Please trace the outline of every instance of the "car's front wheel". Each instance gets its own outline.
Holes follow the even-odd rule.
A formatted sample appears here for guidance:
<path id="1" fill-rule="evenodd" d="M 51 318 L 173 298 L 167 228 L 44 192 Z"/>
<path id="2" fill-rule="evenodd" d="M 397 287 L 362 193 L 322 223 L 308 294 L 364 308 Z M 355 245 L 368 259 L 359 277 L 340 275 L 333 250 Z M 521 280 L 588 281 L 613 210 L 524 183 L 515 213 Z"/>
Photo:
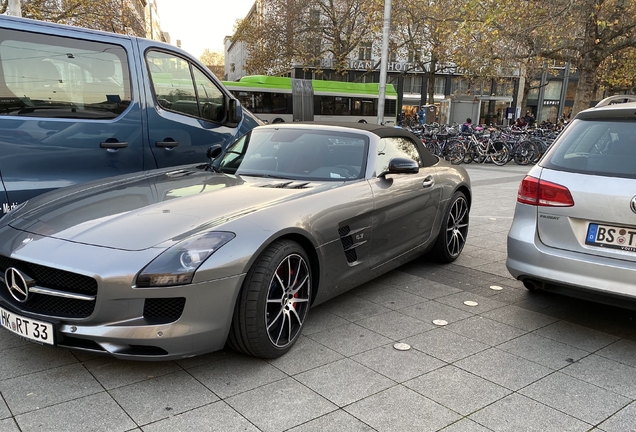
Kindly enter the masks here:
<path id="1" fill-rule="evenodd" d="M 308 314 L 312 291 L 311 269 L 307 255 L 301 246 L 291 240 L 280 240 L 269 246 L 259 257 L 247 275 L 237 300 L 228 341 L 230 347 L 246 354 L 264 358 L 277 358 L 289 351 L 298 338 Z"/>
<path id="2" fill-rule="evenodd" d="M 461 253 L 466 242 L 469 223 L 469 207 L 467 199 L 463 192 L 457 191 L 452 197 L 445 211 L 442 224 L 434 247 L 432 251 L 432 256 L 437 260 L 441 262 L 448 263 L 455 261 Z"/>

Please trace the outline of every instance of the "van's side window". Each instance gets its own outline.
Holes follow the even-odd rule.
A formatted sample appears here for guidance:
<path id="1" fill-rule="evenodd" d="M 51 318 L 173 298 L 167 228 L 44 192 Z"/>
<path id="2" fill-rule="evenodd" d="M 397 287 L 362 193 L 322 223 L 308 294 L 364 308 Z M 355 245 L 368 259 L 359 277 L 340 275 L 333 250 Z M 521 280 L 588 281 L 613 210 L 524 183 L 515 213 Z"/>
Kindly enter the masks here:
<path id="1" fill-rule="evenodd" d="M 131 100 L 131 89 L 128 62 L 125 50 L 120 46 L 97 42 L 2 29 L 0 35 L 0 115 L 66 118 L 111 119 L 118 117 L 128 106 Z"/>
<path id="2" fill-rule="evenodd" d="M 151 78 L 157 104 L 164 109 L 195 117 L 218 122 L 223 121 L 224 117 L 223 92 L 193 64 L 182 58 L 168 53 L 150 50 L 146 54 L 146 61 Z"/>

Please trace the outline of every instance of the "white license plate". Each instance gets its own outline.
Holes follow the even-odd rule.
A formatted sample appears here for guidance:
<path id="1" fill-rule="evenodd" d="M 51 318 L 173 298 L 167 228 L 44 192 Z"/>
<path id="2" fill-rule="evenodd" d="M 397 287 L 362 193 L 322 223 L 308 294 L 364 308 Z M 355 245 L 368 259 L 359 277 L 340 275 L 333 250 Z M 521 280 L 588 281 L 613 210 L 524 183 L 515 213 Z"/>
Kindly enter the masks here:
<path id="1" fill-rule="evenodd" d="M 32 341 L 45 344 L 54 345 L 54 329 L 52 324 L 24 317 L 0 307 L 0 325 L 15 334 Z"/>
<path id="2" fill-rule="evenodd" d="M 636 229 L 604 225 L 589 223 L 585 244 L 623 250 L 632 252 L 636 252 Z"/>

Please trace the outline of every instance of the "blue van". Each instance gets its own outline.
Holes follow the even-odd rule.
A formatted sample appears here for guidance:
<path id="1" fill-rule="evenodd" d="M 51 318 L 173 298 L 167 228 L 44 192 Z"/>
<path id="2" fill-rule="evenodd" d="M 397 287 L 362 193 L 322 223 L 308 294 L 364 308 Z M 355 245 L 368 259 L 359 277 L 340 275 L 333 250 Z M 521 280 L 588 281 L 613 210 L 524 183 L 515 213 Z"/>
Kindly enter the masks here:
<path id="1" fill-rule="evenodd" d="M 145 39 L 21 18 L 0 16 L 0 196 L 1 216 L 19 203 L 48 190 L 105 177 L 140 171 L 206 161 L 206 149 L 213 144 L 227 145 L 262 122 L 247 111 L 203 64 L 183 50 L 171 45 Z"/>

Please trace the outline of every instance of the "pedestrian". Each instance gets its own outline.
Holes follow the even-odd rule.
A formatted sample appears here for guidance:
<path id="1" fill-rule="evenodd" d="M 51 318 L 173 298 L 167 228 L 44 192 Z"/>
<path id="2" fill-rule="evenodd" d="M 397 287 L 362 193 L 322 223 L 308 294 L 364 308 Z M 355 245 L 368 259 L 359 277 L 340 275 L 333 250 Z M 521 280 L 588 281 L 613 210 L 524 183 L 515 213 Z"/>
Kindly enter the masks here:
<path id="1" fill-rule="evenodd" d="M 535 118 L 532 112 L 531 111 L 527 111 L 525 116 L 524 119 L 528 127 L 531 128 L 534 126 L 535 122 Z"/>
<path id="2" fill-rule="evenodd" d="M 420 128 L 421 127 L 423 127 L 424 123 L 424 114 L 425 114 L 424 110 L 424 106 L 420 106 L 419 110 L 417 112 L 418 120 Z"/>
<path id="3" fill-rule="evenodd" d="M 461 129 L 461 133 L 471 133 L 472 131 L 472 122 L 471 118 L 467 118 L 465 123 L 462 125 Z"/>
<path id="4" fill-rule="evenodd" d="M 524 117 L 519 117 L 515 122 L 515 126 L 521 128 L 523 128 L 527 126 L 527 124 Z"/>

